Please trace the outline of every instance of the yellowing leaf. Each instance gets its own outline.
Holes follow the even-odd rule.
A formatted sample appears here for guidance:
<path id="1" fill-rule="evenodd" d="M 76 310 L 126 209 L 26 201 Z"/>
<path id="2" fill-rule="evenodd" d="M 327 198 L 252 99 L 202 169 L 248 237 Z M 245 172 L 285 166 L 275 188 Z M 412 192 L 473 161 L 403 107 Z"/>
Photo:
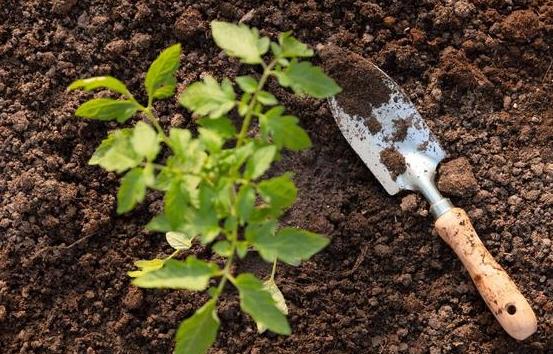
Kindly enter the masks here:
<path id="1" fill-rule="evenodd" d="M 273 279 L 267 279 L 263 284 L 264 289 L 268 291 L 271 295 L 274 301 L 276 306 L 283 315 L 288 315 L 288 308 L 284 297 L 282 293 L 276 284 Z M 263 333 L 267 328 L 262 324 L 257 324 L 258 330 L 259 333 Z"/>

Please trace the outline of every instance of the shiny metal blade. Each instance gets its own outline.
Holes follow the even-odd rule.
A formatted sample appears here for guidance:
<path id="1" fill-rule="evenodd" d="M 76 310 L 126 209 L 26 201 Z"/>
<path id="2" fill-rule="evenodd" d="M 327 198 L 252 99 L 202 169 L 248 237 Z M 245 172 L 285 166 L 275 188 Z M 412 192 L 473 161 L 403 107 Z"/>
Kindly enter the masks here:
<path id="1" fill-rule="evenodd" d="M 344 86 L 344 91 L 336 97 L 329 100 L 331 110 L 340 129 L 351 146 L 369 168 L 390 195 L 397 194 L 401 190 L 421 190 L 433 181 L 436 167 L 446 154 L 410 100 L 403 92 L 398 84 L 376 66 L 364 59 L 367 70 L 366 74 L 350 79 L 357 80 L 374 80 L 371 86 L 379 91 L 373 94 L 378 97 L 358 104 L 368 105 L 369 109 L 365 109 L 366 115 L 359 114 L 359 110 L 352 107 L 351 99 L 347 95 L 354 98 L 373 97 L 371 92 L 356 93 L 348 92 L 346 87 L 367 87 L 350 82 Z"/>

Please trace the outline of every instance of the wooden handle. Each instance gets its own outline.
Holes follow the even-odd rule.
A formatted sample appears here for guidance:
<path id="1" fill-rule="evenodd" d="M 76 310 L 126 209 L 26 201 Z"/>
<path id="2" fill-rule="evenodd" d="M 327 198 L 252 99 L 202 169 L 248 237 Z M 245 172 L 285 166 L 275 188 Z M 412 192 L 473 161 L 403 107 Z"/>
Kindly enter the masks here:
<path id="1" fill-rule="evenodd" d="M 435 224 L 436 230 L 441 237 L 455 252 L 467 270 L 485 302 L 505 331 L 517 340 L 524 340 L 537 330 L 537 321 L 534 313 L 528 302 L 506 272 L 493 258 L 477 235 L 465 211 L 458 208 L 453 208 L 438 218 Z"/>

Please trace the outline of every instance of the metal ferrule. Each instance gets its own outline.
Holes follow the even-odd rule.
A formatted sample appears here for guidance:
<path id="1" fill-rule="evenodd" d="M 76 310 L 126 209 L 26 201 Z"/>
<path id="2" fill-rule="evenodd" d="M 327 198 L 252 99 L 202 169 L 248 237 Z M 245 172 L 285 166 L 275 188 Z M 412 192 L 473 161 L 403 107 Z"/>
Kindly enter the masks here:
<path id="1" fill-rule="evenodd" d="M 444 198 L 438 190 L 432 180 L 425 178 L 423 178 L 418 181 L 417 185 L 419 190 L 425 197 L 430 204 L 430 211 L 436 220 L 442 215 L 454 207 L 448 198 Z"/>

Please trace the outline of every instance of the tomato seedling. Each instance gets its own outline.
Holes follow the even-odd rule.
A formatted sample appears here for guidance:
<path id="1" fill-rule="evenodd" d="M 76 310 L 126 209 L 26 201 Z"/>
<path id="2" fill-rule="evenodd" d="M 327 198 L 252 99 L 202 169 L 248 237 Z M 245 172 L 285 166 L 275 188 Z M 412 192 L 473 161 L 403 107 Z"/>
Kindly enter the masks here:
<path id="1" fill-rule="evenodd" d="M 148 98 L 146 106 L 138 102 L 122 82 L 110 76 L 94 77 L 73 82 L 68 89 L 109 89 L 120 98 L 94 98 L 80 105 L 74 114 L 79 117 L 124 123 L 139 112 L 146 118 L 132 127 L 111 131 L 94 153 L 89 163 L 123 175 L 117 197 L 117 213 L 122 214 L 130 211 L 143 200 L 148 189 L 164 192 L 164 210 L 146 225 L 147 230 L 165 233 L 167 241 L 175 251 L 166 258 L 136 261 L 137 270 L 129 272 L 133 285 L 145 288 L 165 288 L 198 291 L 208 290 L 210 299 L 190 317 L 182 322 L 176 334 L 176 353 L 205 353 L 216 339 L 220 323 L 217 313 L 218 300 L 226 284 L 230 283 L 238 289 L 241 309 L 253 318 L 260 332 L 267 330 L 284 335 L 290 334 L 285 300 L 274 279 L 277 260 L 294 266 L 316 254 L 329 243 L 325 236 L 293 227 L 279 227 L 278 220 L 295 201 L 297 192 L 290 172 L 271 178 L 263 178 L 266 172 L 284 149 L 299 151 L 311 147 L 309 136 L 299 125 L 297 117 L 287 114 L 274 95 L 264 89 L 268 79 L 273 76 L 281 86 L 291 88 L 295 94 L 321 98 L 333 96 L 340 91 L 339 86 L 320 69 L 304 59 L 313 56 L 314 52 L 287 32 L 279 35 L 278 43 L 260 35 L 257 29 L 213 20 L 211 27 L 214 41 L 229 56 L 238 58 L 244 64 L 259 65 L 262 71 L 258 78 L 249 75 L 236 77 L 235 81 L 242 94 L 237 96 L 234 85 L 228 78 L 218 81 L 210 75 L 188 86 L 178 98 L 179 103 L 193 113 L 199 126 L 196 135 L 187 129 L 173 127 L 166 133 L 155 114 L 154 103 L 158 100 L 173 97 L 176 89 L 176 74 L 180 63 L 181 45 L 177 44 L 165 49 L 149 67 L 145 80 L 145 87 Z M 269 279 L 263 281 L 249 273 L 233 274 L 232 265 L 236 258 L 244 258 L 249 251 L 257 251 L 265 261 L 273 263 L 273 270 Z M 226 261 L 221 269 L 216 263 L 198 259 L 192 255 L 183 260 L 175 259 L 179 253 L 191 247 L 193 241 L 208 246 Z M 170 154 L 164 158 L 159 157 L 163 147 L 168 148 Z M 259 128 L 255 135 L 251 129 L 255 119 Z M 239 121 L 240 129 L 236 129 L 235 121 Z"/>

